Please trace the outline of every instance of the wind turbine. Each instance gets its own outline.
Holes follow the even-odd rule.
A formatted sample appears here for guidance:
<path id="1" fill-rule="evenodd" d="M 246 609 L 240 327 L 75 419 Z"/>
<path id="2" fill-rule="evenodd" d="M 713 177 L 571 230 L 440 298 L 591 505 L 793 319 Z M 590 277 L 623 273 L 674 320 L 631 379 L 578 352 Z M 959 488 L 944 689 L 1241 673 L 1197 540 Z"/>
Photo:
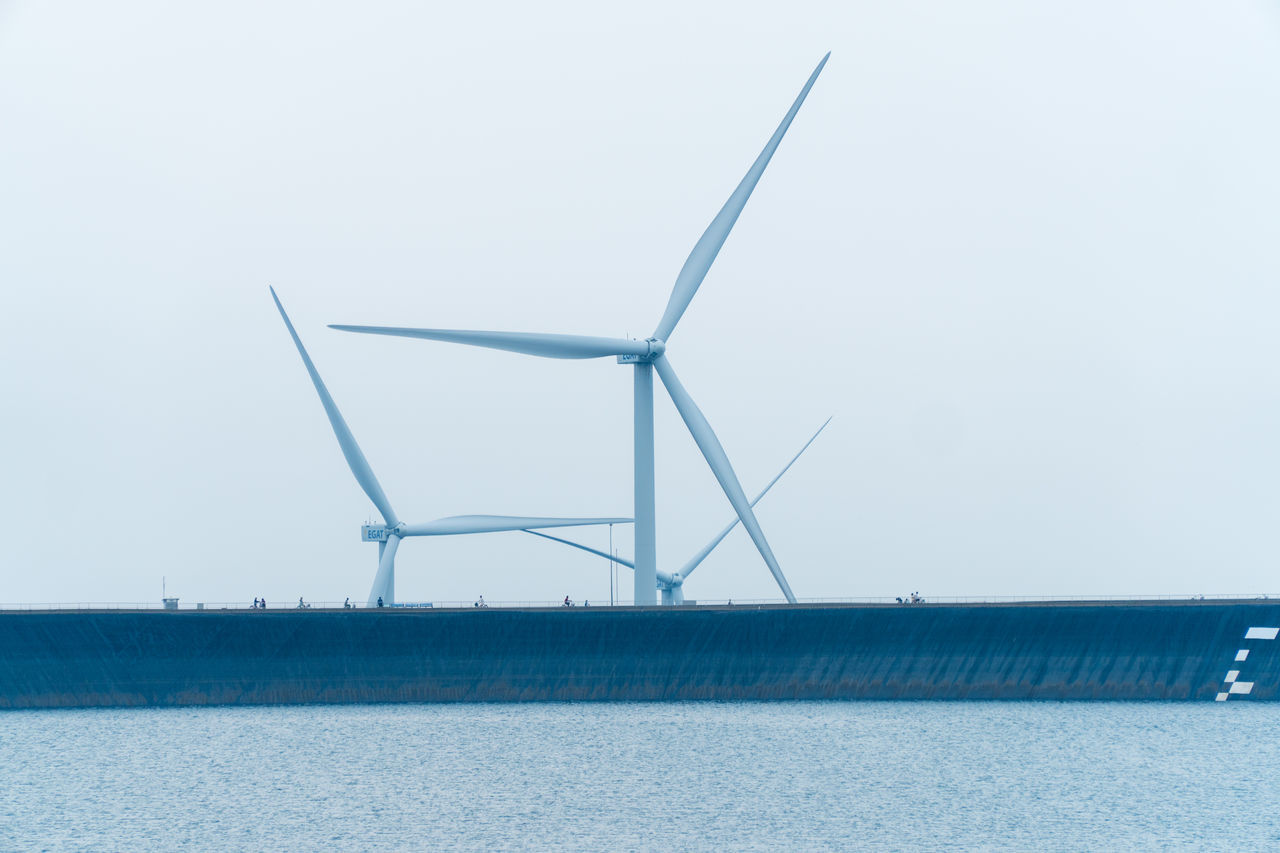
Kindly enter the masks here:
<path id="1" fill-rule="evenodd" d="M 635 604 L 654 603 L 656 584 L 656 531 L 654 486 L 653 371 L 657 373 L 695 441 L 787 600 L 796 601 L 722 446 L 702 412 L 681 383 L 665 353 L 671 335 L 697 291 L 770 160 L 829 57 L 829 53 L 823 57 L 762 152 L 692 250 L 678 276 L 664 314 L 652 335 L 643 341 L 616 338 L 553 334 L 341 325 L 330 326 L 341 331 L 425 339 L 484 347 L 550 358 L 581 359 L 616 356 L 618 363 L 634 365 L 634 510 L 636 529 Z"/>
<path id="2" fill-rule="evenodd" d="M 738 524 L 740 520 L 737 516 L 677 571 L 671 574 L 657 569 L 656 576 L 657 589 L 661 591 L 661 601 L 663 605 L 675 605 L 684 603 L 683 584 L 692 573 L 719 544 Z M 753 509 L 759 502 L 801 456 L 831 421 L 829 417 L 768 484 L 749 502 Z M 524 530 L 529 534 L 561 543 L 617 562 L 634 570 L 635 563 L 581 543 L 532 530 Z"/>
<path id="3" fill-rule="evenodd" d="M 382 515 L 385 524 L 362 526 L 362 540 L 379 542 L 378 568 L 368 600 L 369 606 L 376 606 L 380 601 L 388 606 L 394 603 L 394 559 L 401 539 L 408 537 L 469 534 L 632 522 L 631 518 L 560 518 L 476 515 L 452 516 L 418 524 L 404 524 L 395 513 L 365 457 L 314 365 L 273 288 L 268 288 L 316 389 L 348 466 L 363 490 Z"/>

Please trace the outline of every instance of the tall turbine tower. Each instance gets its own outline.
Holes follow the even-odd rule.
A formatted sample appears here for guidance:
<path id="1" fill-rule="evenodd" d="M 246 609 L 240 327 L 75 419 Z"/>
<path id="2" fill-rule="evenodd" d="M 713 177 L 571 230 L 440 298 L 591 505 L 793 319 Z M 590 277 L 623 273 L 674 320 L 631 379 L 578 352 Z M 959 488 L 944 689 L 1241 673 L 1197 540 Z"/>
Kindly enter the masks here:
<path id="1" fill-rule="evenodd" d="M 770 160 L 829 57 L 829 52 L 819 63 L 766 146 L 693 249 L 678 276 L 665 311 L 653 334 L 644 341 L 575 335 L 335 325 L 330 327 L 345 331 L 452 342 L 551 358 L 580 359 L 616 356 L 618 363 L 634 365 L 634 508 L 636 534 L 634 603 L 653 604 L 656 596 L 656 528 L 654 482 L 653 374 L 655 370 L 698 446 L 789 603 L 796 601 L 724 450 L 708 422 L 678 378 L 665 353 L 668 340 L 697 291 Z"/>
<path id="2" fill-rule="evenodd" d="M 630 523 L 630 518 L 561 518 L 472 515 L 447 517 L 424 523 L 410 525 L 400 521 L 301 341 L 274 290 L 270 288 L 272 297 L 313 383 L 347 463 L 360 486 L 382 515 L 385 524 L 364 526 L 361 537 L 366 541 L 376 541 L 379 545 L 378 567 L 368 600 L 369 606 L 394 604 L 394 559 L 401 539 L 407 537 L 470 534 L 620 523 Z"/>

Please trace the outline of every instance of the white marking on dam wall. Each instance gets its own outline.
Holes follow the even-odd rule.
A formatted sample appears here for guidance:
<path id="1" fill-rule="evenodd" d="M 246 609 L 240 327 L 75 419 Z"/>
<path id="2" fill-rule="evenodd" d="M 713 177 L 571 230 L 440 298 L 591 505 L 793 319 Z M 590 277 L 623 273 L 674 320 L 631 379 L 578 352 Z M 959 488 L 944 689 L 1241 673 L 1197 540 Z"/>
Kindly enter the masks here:
<path id="1" fill-rule="evenodd" d="M 1223 702 L 1232 694 L 1241 695 L 1247 695 L 1251 693 L 1254 682 L 1238 681 L 1240 670 L 1231 668 L 1226 674 L 1224 681 L 1225 690 L 1216 694 L 1216 701 Z M 1275 640 L 1280 633 L 1280 627 L 1249 627 L 1245 633 L 1244 640 Z M 1238 650 L 1234 658 L 1235 662 L 1245 662 L 1249 655 L 1250 649 L 1243 648 Z"/>

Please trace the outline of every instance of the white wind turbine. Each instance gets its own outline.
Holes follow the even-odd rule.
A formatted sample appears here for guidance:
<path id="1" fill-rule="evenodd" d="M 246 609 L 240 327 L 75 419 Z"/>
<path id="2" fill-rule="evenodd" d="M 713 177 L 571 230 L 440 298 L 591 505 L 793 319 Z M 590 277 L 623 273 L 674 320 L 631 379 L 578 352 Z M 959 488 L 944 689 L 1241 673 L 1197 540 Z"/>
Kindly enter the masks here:
<path id="1" fill-rule="evenodd" d="M 646 341 L 574 335 L 339 325 L 330 326 L 343 331 L 443 341 L 561 359 L 617 357 L 618 363 L 634 365 L 634 511 L 636 527 L 634 598 L 636 605 L 654 602 L 657 577 L 654 478 L 653 397 L 652 373 L 655 369 L 692 436 L 789 603 L 796 601 L 722 446 L 708 422 L 678 378 L 665 352 L 669 338 L 697 291 L 770 160 L 829 57 L 829 53 L 820 61 L 766 146 L 693 249 L 678 276 L 665 311 L 654 333 Z"/>
<path id="2" fill-rule="evenodd" d="M 669 573 L 657 569 L 656 576 L 657 589 L 661 591 L 662 605 L 675 605 L 684 603 L 683 585 L 690 575 L 739 523 L 740 519 L 736 515 L 733 520 L 682 566 L 677 572 Z M 829 417 L 768 484 L 749 502 L 753 509 L 769 491 L 801 456 L 831 421 Z M 634 562 L 607 553 L 587 545 L 534 530 L 525 530 L 529 534 L 562 543 L 613 561 L 635 570 Z"/>
<path id="3" fill-rule="evenodd" d="M 368 600 L 369 606 L 375 606 L 380 602 L 390 605 L 394 603 L 394 559 L 400 540 L 407 537 L 469 534 L 632 522 L 631 518 L 561 518 L 477 515 L 453 516 L 413 525 L 400 521 L 390 504 L 364 455 L 314 365 L 274 290 L 270 288 L 271 294 L 316 389 L 345 459 L 360 486 L 382 515 L 384 525 L 365 525 L 362 529 L 362 539 L 379 543 L 378 568 Z"/>

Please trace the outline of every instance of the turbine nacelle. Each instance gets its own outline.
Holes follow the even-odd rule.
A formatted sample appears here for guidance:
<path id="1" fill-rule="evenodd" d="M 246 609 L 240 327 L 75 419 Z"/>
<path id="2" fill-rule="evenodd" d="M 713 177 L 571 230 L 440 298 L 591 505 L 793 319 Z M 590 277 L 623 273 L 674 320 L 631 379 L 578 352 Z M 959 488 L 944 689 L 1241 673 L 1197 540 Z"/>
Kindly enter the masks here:
<path id="1" fill-rule="evenodd" d="M 638 364 L 651 363 L 657 358 L 665 353 L 666 345 L 665 341 L 655 338 L 649 338 L 641 343 L 648 344 L 648 352 L 642 355 L 629 353 L 617 355 L 617 364 Z"/>
<path id="2" fill-rule="evenodd" d="M 659 584 L 658 588 L 660 592 L 660 601 L 665 606 L 671 606 L 684 604 L 685 600 L 683 592 L 683 577 L 676 573 L 672 578 L 671 583 L 665 584 Z"/>

